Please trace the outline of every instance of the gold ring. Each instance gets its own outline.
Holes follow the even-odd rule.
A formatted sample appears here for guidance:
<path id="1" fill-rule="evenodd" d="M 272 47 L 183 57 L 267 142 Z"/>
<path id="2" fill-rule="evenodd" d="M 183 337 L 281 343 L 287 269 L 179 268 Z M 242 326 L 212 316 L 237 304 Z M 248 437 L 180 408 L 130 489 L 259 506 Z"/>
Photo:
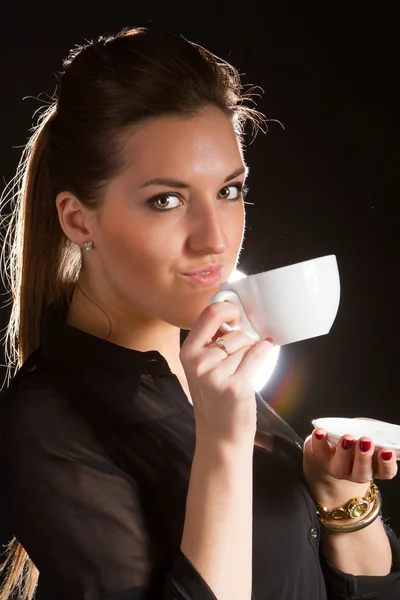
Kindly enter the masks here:
<path id="1" fill-rule="evenodd" d="M 230 356 L 230 354 L 222 338 L 220 337 L 215 340 L 215 344 L 224 351 L 227 355 L 228 356 Z"/>

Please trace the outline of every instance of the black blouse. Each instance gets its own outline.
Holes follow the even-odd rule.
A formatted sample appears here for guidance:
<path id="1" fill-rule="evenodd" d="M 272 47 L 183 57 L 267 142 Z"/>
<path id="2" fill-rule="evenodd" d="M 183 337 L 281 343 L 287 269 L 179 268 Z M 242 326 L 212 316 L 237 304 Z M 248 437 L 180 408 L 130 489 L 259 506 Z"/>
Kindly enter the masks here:
<path id="1" fill-rule="evenodd" d="M 49 309 L 46 319 L 40 348 L 29 358 L 3 394 L 2 469 L 5 510 L 13 533 L 26 549 L 40 572 L 36 600 L 162 600 L 216 600 L 208 585 L 179 549 L 184 522 L 186 497 L 195 443 L 195 427 L 192 407 L 166 361 L 157 351 L 141 352 L 127 349 L 92 336 L 66 324 L 64 318 Z M 400 544 L 393 532 L 388 528 L 394 558 L 392 572 L 384 577 L 353 576 L 341 572 L 323 558 L 319 551 L 320 529 L 313 502 L 302 477 L 302 441 L 257 393 L 258 429 L 275 435 L 274 451 L 270 452 L 259 447 L 254 448 L 254 477 L 253 596 L 254 600 L 400 599 Z"/>

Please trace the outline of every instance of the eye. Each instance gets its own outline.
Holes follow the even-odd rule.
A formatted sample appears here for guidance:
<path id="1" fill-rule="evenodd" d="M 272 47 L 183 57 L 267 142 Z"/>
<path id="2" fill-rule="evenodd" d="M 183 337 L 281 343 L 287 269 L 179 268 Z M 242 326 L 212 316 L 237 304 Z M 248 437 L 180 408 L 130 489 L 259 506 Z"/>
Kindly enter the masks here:
<path id="1" fill-rule="evenodd" d="M 237 183 L 227 186 L 223 187 L 219 192 L 219 197 L 226 200 L 231 201 L 238 201 L 245 197 L 247 190 L 243 183 Z"/>
<path id="2" fill-rule="evenodd" d="M 181 203 L 180 199 L 176 195 L 172 194 L 164 194 L 151 198 L 148 203 L 153 209 L 162 211 L 166 211 L 171 210 L 178 207 Z"/>

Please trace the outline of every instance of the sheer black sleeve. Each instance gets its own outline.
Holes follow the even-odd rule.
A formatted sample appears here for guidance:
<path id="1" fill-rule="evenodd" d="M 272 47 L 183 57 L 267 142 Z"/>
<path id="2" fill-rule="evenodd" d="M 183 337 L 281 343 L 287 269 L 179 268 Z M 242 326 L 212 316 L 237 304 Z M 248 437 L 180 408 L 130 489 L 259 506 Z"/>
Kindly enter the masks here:
<path id="1" fill-rule="evenodd" d="M 21 391 L 18 387 L 8 395 L 4 404 L 2 443 L 5 504 L 13 532 L 28 552 L 40 573 L 37 600 L 52 598 L 82 600 L 194 599 L 215 600 L 215 596 L 207 584 L 177 547 L 175 558 L 168 566 L 149 535 L 139 487 L 132 478 L 116 465 L 92 434 L 82 417 L 70 407 L 68 400 L 48 389 L 24 386 Z"/>

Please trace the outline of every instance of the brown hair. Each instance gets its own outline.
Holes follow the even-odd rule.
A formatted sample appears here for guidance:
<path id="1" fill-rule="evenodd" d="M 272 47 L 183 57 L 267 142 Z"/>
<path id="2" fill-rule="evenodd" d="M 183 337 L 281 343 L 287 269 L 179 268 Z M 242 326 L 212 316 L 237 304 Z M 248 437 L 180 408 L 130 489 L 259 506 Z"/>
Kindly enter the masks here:
<path id="1" fill-rule="evenodd" d="M 81 269 L 81 253 L 79 248 L 68 240 L 60 227 L 55 202 L 56 195 L 65 189 L 74 193 L 85 206 L 94 210 L 100 208 L 104 186 L 123 168 L 122 133 L 147 119 L 165 115 L 193 115 L 207 106 L 217 107 L 231 117 L 238 136 L 243 136 L 245 122 L 249 119 L 255 131 L 263 123 L 263 115 L 253 108 L 244 104 L 245 99 L 252 101 L 253 88 L 244 93 L 237 70 L 205 49 L 178 36 L 135 27 L 73 49 L 63 64 L 64 69 L 58 83 L 54 101 L 43 111 L 24 151 L 12 186 L 3 198 L 3 207 L 11 199 L 12 210 L 5 241 L 9 254 L 4 258 L 13 302 L 7 337 L 7 356 L 10 366 L 19 366 L 37 348 L 45 309 L 51 302 L 69 300 Z M 7 600 L 16 588 L 26 600 L 33 598 L 38 578 L 38 572 L 22 545 L 14 538 L 8 546 L 8 556 L 0 571 L 7 572 L 7 578 L 0 595 L 0 600 Z"/>

